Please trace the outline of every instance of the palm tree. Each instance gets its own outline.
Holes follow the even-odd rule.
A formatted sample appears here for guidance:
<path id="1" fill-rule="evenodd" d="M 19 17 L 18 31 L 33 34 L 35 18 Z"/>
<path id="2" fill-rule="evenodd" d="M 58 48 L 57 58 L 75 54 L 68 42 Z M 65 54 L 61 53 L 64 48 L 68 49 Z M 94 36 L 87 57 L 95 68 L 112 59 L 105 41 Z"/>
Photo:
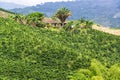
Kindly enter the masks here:
<path id="1" fill-rule="evenodd" d="M 63 27 L 64 25 L 64 23 L 69 16 L 71 15 L 71 11 L 68 9 L 64 7 L 60 9 L 56 12 L 55 16 L 61 21 L 62 25 Z"/>

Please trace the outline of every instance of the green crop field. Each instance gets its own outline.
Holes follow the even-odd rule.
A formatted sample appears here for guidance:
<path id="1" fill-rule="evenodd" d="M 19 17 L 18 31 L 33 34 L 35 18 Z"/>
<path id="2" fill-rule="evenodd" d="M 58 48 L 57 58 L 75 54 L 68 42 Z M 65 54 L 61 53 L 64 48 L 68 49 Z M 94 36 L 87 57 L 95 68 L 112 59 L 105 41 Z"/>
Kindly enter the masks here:
<path id="1" fill-rule="evenodd" d="M 11 20 L 7 19 L 0 18 L 0 80 L 120 80 L 120 37 L 101 32 L 96 30 L 90 29 L 83 29 L 72 31 L 63 31 L 65 30 L 57 31 L 53 31 L 49 29 L 40 28 L 36 27 L 31 27 L 20 24 L 17 23 Z"/>

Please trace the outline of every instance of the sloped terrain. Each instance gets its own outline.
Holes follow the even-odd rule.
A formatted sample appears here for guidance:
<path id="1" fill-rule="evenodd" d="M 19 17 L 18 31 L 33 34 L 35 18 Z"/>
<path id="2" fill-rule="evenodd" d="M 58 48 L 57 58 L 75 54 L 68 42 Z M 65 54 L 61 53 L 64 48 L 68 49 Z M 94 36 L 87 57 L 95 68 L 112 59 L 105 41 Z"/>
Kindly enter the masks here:
<path id="1" fill-rule="evenodd" d="M 120 29 L 114 29 L 107 27 L 103 27 L 101 26 L 99 27 L 95 25 L 95 26 L 92 27 L 93 29 L 101 31 L 107 33 L 120 36 Z"/>
<path id="2" fill-rule="evenodd" d="M 1 8 L 0 9 L 0 17 L 2 17 L 6 18 L 10 16 L 11 15 L 15 14 L 15 13 L 5 10 Z"/>
<path id="3" fill-rule="evenodd" d="M 58 32 L 40 28 L 26 26 L 16 23 L 13 21 L 6 19 L 0 18 L 0 79 L 3 80 L 56 80 L 85 80 L 89 78 L 89 80 L 96 80 L 100 79 L 111 80 L 119 80 L 120 69 L 118 65 L 120 61 L 120 37 L 111 35 L 106 33 L 90 29 L 84 29 L 72 31 L 66 31 L 62 30 Z M 117 64 L 114 66 L 112 65 Z"/>

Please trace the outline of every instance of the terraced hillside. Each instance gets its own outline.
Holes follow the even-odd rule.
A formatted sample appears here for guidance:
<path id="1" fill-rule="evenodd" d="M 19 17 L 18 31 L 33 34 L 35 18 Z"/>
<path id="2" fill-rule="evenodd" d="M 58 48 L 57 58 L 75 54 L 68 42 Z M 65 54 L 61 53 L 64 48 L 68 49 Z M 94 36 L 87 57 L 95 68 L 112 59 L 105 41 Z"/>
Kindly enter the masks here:
<path id="1" fill-rule="evenodd" d="M 52 31 L 48 29 L 39 28 L 35 27 L 31 27 L 22 25 L 8 19 L 6 19 L 0 18 L 0 79 L 3 80 L 120 80 L 120 76 L 119 78 L 120 72 L 120 37 L 111 35 L 106 33 L 91 29 L 84 29 L 72 31 L 66 31 L 62 30 L 58 32 L 59 31 Z"/>

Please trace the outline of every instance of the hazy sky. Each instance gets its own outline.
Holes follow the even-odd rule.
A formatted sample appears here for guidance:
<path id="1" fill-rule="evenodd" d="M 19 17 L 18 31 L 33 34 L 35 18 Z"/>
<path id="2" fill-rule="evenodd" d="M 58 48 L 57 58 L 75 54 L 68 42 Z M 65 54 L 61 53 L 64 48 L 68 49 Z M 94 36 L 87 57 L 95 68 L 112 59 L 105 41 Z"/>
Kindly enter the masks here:
<path id="1" fill-rule="evenodd" d="M 0 0 L 0 1 L 7 2 L 17 3 L 18 4 L 29 5 L 29 6 L 38 4 L 46 2 L 50 2 L 63 1 L 73 1 L 71 0 Z"/>

